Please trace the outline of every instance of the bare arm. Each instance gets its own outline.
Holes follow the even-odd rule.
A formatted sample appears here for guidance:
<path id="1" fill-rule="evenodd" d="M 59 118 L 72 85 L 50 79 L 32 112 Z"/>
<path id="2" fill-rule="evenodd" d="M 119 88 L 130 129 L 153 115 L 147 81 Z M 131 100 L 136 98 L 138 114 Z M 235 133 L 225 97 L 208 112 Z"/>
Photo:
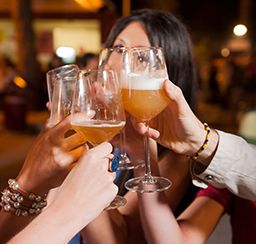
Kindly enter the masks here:
<path id="1" fill-rule="evenodd" d="M 176 244 L 185 243 L 204 243 L 214 228 L 223 210 L 222 206 L 216 202 L 208 198 L 199 197 L 181 214 L 180 218 L 182 221 L 178 223 L 169 204 L 168 194 L 164 191 L 159 193 L 143 194 L 138 193 L 138 202 L 142 224 L 146 239 L 148 244 L 157 244 L 166 243 L 167 240 L 172 240 L 172 243 Z M 174 155 L 164 157 L 161 161 L 162 165 L 169 165 L 174 158 Z M 178 168 L 174 171 L 178 174 L 182 171 Z M 196 229 L 200 229 L 199 234 L 194 231 Z M 155 173 L 158 171 L 156 166 Z M 174 186 L 174 192 L 175 190 L 176 186 Z M 203 221 L 205 217 L 206 221 Z M 188 161 L 187 164 L 188 169 Z M 161 171 L 160 167 L 159 171 Z"/>
<path id="2" fill-rule="evenodd" d="M 157 244 L 166 243 L 167 240 L 172 240 L 172 243 L 176 244 L 191 243 L 205 243 L 217 224 L 224 210 L 223 206 L 208 197 L 200 197 L 196 198 L 180 216 L 177 221 L 171 209 L 166 202 L 165 196 L 161 193 L 154 193 L 152 194 L 138 194 L 141 217 L 144 231 L 148 244 Z"/>
<path id="3" fill-rule="evenodd" d="M 224 211 L 224 207 L 222 205 L 208 197 L 201 196 L 196 198 L 191 204 L 178 218 L 178 222 L 182 231 L 184 237 L 187 243 L 205 243 L 212 233 L 216 227 Z"/>
<path id="4" fill-rule="evenodd" d="M 75 167 L 71 171 L 59 189 L 53 202 L 49 207 L 21 232 L 10 241 L 10 243 L 66 243 L 81 229 L 101 213 L 108 205 L 115 196 L 117 192 L 117 188 L 113 182 L 115 175 L 115 173 L 108 172 L 108 164 L 112 146 L 108 143 L 104 143 L 87 152 L 83 155 Z M 82 211 L 84 208 L 86 211 Z"/>
<path id="5" fill-rule="evenodd" d="M 128 202 L 125 206 L 116 210 L 101 214 L 98 218 L 87 226 L 82 232 L 84 239 L 90 243 L 105 243 L 106 241 L 109 243 L 145 243 L 145 239 L 142 226 L 138 203 L 137 193 L 129 192 L 125 196 Z M 187 158 L 171 152 L 167 151 L 159 161 L 160 175 L 169 178 L 173 184 L 171 188 L 164 192 L 168 208 L 172 208 L 174 210 L 178 207 L 181 200 L 187 192 L 187 190 L 191 184 L 191 180 L 189 176 L 189 170 Z M 144 175 L 144 167 L 139 170 L 136 170 L 136 175 Z M 153 175 L 159 174 L 155 164 L 153 164 Z M 149 206 L 152 206 L 149 201 Z M 133 149 L 137 147 L 134 145 Z"/>
<path id="6" fill-rule="evenodd" d="M 34 143 L 16 180 L 19 184 L 20 188 L 30 193 L 35 193 L 43 197 L 50 189 L 61 184 L 71 168 L 71 164 L 76 161 L 79 156 L 85 149 L 85 147 L 81 146 L 81 139 L 76 135 L 64 139 L 64 134 L 70 127 L 68 119 L 66 119 L 54 128 L 46 130 L 40 134 Z M 14 215 L 14 213 L 6 212 L 2 209 L 0 213 L 0 242 L 5 242 L 21 230 L 34 219 L 38 215 L 18 216 Z M 63 151 L 70 152 L 64 157 L 61 156 Z"/>
<path id="7" fill-rule="evenodd" d="M 143 217 L 143 225 L 145 232 L 146 239 L 149 244 L 165 244 L 168 239 L 174 244 L 195 243 L 205 243 L 215 228 L 224 210 L 220 204 L 213 200 L 207 197 L 198 197 L 179 217 L 177 221 L 170 208 L 166 205 L 162 199 L 161 193 L 155 193 L 150 195 L 146 194 L 140 196 L 140 210 Z"/>

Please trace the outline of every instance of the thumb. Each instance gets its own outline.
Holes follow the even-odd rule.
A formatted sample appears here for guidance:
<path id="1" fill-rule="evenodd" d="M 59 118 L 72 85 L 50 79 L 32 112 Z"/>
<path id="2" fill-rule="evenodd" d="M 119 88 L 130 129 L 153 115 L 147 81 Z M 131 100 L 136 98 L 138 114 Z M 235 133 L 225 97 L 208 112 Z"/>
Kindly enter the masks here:
<path id="1" fill-rule="evenodd" d="M 156 140 L 160 135 L 159 131 L 155 130 L 157 129 L 149 128 L 149 130 L 147 130 L 147 125 L 146 127 L 145 123 L 139 122 L 135 121 L 137 120 L 131 119 L 131 121 L 135 130 L 141 135 L 146 135 L 144 134 L 148 132 L 148 136 L 153 139 Z"/>
<path id="2" fill-rule="evenodd" d="M 182 111 L 184 112 L 188 110 L 190 110 L 190 108 L 183 94 L 181 89 L 169 80 L 165 80 L 164 83 L 164 89 L 168 98 L 171 103 L 176 105 L 178 109 L 178 111 L 182 112 Z"/>
<path id="3" fill-rule="evenodd" d="M 64 135 L 66 131 L 67 132 L 71 127 L 70 122 L 70 116 L 67 117 L 63 120 L 53 127 L 52 128 L 52 134 L 58 138 L 60 137 L 61 139 Z"/>
<path id="4" fill-rule="evenodd" d="M 170 98 L 168 99 L 172 101 L 179 102 L 177 101 L 183 97 L 183 95 L 181 89 L 169 80 L 165 80 L 164 83 L 164 89 L 168 98 Z"/>

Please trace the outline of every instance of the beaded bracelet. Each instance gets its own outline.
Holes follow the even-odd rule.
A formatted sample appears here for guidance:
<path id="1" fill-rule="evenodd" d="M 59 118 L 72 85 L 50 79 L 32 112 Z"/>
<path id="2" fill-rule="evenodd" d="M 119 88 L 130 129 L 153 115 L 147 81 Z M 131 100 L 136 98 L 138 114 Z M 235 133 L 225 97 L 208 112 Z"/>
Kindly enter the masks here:
<path id="1" fill-rule="evenodd" d="M 42 209 L 47 205 L 46 196 L 42 197 L 33 193 L 29 193 L 25 191 L 20 188 L 17 181 L 13 179 L 9 179 L 8 182 L 8 187 L 3 190 L 0 204 L 5 212 L 12 212 L 17 216 L 22 216 L 35 215 L 41 213 Z"/>
<path id="2" fill-rule="evenodd" d="M 196 160 L 201 153 L 203 152 L 206 147 L 207 147 L 210 135 L 210 130 L 211 132 L 210 128 L 207 123 L 204 123 L 204 129 L 206 132 L 206 136 L 202 146 L 199 149 L 194 155 L 190 156 L 191 159 Z"/>

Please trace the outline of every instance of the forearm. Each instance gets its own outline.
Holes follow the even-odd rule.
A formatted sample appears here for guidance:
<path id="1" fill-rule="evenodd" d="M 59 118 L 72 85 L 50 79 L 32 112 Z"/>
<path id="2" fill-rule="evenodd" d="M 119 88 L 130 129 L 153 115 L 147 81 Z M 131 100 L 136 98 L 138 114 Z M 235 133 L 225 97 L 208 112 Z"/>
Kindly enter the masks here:
<path id="1" fill-rule="evenodd" d="M 163 243 L 164 244 L 170 241 L 174 244 L 180 244 L 184 243 L 183 235 L 179 226 L 169 206 L 166 202 L 165 197 L 163 193 L 151 193 L 149 194 L 138 194 L 140 214 L 143 227 L 147 243 L 152 244 L 159 244 Z"/>
<path id="2" fill-rule="evenodd" d="M 81 232 L 81 234 L 83 238 L 88 244 L 92 243 L 101 243 L 103 244 L 107 242 L 109 244 L 121 244 L 126 243 L 127 237 L 127 227 L 124 218 L 119 212 L 118 210 L 114 210 L 110 211 L 104 211 L 94 220 L 85 227 Z"/>
<path id="3" fill-rule="evenodd" d="M 140 217 L 147 243 L 152 244 L 165 244 L 169 240 L 174 244 L 178 244 L 183 243 L 183 238 L 182 233 L 176 220 L 166 196 L 166 191 L 163 192 L 147 193 L 142 194 L 140 193 L 137 194 L 138 198 L 138 203 L 139 207 Z M 160 175 L 159 168 L 159 164 L 157 160 L 157 156 L 152 155 L 152 171 L 153 175 Z M 175 186 L 176 188 L 176 181 Z"/>
<path id="4" fill-rule="evenodd" d="M 50 243 L 61 244 L 66 243 L 76 234 L 79 229 L 79 221 L 76 221 L 77 218 L 74 218 L 70 213 L 67 208 L 64 215 L 60 207 L 51 206 L 48 208 L 36 218 L 22 231 L 12 239 L 9 243 L 12 244 L 18 243 L 22 244 L 33 243 Z"/>
<path id="5" fill-rule="evenodd" d="M 27 226 L 34 218 L 34 216 L 29 216 L 25 217 L 21 216 L 15 216 L 13 213 L 5 212 L 2 210 L 1 209 L 0 216 L 0 243 L 5 243 Z"/>

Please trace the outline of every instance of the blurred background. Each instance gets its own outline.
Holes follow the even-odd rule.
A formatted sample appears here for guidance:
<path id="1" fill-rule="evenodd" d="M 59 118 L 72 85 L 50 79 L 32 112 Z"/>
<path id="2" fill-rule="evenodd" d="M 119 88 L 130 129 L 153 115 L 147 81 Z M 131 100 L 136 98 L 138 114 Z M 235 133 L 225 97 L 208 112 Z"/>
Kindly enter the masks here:
<path id="1" fill-rule="evenodd" d="M 15 177 L 31 144 L 43 126 L 49 115 L 46 109 L 45 105 L 48 100 L 45 74 L 48 70 L 66 63 L 76 63 L 81 67 L 93 67 L 97 61 L 97 55 L 102 46 L 114 22 L 120 17 L 128 14 L 133 10 L 144 8 L 162 9 L 173 13 L 187 26 L 192 38 L 198 76 L 198 92 L 197 115 L 203 121 L 208 122 L 210 126 L 241 135 L 252 143 L 256 142 L 256 45 L 256 1 L 250 0 L 200 0 L 194 1 L 182 0 L 37 0 L 0 0 L 0 186 L 11 176 Z"/>

